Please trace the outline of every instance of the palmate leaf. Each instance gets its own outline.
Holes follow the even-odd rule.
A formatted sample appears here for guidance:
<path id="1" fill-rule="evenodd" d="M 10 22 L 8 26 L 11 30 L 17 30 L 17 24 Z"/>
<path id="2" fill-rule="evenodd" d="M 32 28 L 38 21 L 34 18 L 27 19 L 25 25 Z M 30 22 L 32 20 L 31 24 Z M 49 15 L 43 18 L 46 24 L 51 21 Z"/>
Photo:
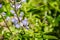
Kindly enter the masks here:
<path id="1" fill-rule="evenodd" d="M 46 39 L 59 39 L 55 36 L 49 35 L 43 35 L 43 38 Z"/>

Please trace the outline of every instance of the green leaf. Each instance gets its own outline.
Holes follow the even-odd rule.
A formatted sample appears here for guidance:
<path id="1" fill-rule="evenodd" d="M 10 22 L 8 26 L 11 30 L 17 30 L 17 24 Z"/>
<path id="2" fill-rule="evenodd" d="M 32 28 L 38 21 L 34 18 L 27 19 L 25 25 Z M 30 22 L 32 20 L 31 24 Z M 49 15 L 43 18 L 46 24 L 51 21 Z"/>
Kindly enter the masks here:
<path id="1" fill-rule="evenodd" d="M 43 35 L 43 38 L 46 39 L 59 39 L 55 36 L 49 35 Z"/>

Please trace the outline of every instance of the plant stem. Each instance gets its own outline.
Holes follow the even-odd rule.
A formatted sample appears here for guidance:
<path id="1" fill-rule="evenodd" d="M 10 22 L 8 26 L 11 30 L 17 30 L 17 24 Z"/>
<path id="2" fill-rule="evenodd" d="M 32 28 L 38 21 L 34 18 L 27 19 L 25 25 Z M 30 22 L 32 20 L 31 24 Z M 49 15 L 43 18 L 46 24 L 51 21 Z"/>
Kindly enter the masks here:
<path id="1" fill-rule="evenodd" d="M 16 0 L 14 2 L 15 8 L 14 9 L 17 16 L 19 23 L 20 21 L 18 15 L 16 8 Z"/>
<path id="2" fill-rule="evenodd" d="M 4 19 L 4 22 L 6 26 L 11 33 L 12 34 L 13 34 L 8 25 L 7 24 L 7 23 L 2 15 L 1 14 L 3 21 Z"/>

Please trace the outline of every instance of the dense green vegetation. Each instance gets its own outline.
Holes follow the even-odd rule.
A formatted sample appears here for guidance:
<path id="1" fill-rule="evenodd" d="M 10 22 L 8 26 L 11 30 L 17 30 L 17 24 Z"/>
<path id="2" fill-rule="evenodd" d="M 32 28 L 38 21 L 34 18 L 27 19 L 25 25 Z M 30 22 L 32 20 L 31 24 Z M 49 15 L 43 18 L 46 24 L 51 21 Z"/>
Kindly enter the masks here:
<path id="1" fill-rule="evenodd" d="M 60 0 L 0 0 L 0 40 L 60 40 Z"/>

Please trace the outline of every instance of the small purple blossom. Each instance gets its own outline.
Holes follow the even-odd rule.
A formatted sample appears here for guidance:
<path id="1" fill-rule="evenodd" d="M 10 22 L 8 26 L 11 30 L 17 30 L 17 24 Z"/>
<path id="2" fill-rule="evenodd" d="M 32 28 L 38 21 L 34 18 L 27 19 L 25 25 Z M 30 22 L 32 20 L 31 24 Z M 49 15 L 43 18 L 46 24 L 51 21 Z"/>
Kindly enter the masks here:
<path id="1" fill-rule="evenodd" d="M 14 10 L 10 10 L 11 13 L 14 14 L 15 14 L 15 11 Z"/>
<path id="2" fill-rule="evenodd" d="M 4 12 L 2 12 L 2 16 L 6 16 L 6 13 Z"/>
<path id="3" fill-rule="evenodd" d="M 0 9 L 2 6 L 2 4 L 0 4 Z"/>
<path id="4" fill-rule="evenodd" d="M 20 7 L 21 9 L 21 4 L 17 3 L 16 5 L 16 9 L 17 11 Z"/>
<path id="5" fill-rule="evenodd" d="M 16 5 L 16 9 L 17 11 L 20 7 L 21 9 L 21 4 L 19 3 L 15 3 L 17 4 L 11 4 L 10 3 L 11 7 L 15 8 Z"/>
<path id="6" fill-rule="evenodd" d="M 20 17 L 24 16 L 24 12 L 20 12 Z"/>
<path id="7" fill-rule="evenodd" d="M 20 28 L 20 25 L 18 24 L 15 25 L 16 28 Z"/>
<path id="8" fill-rule="evenodd" d="M 12 18 L 11 22 L 12 20 L 12 23 L 17 24 L 18 22 L 19 21 L 15 18 Z"/>
<path id="9" fill-rule="evenodd" d="M 28 22 L 26 18 L 22 21 L 22 22 L 24 26 L 27 26 L 28 24 Z"/>

